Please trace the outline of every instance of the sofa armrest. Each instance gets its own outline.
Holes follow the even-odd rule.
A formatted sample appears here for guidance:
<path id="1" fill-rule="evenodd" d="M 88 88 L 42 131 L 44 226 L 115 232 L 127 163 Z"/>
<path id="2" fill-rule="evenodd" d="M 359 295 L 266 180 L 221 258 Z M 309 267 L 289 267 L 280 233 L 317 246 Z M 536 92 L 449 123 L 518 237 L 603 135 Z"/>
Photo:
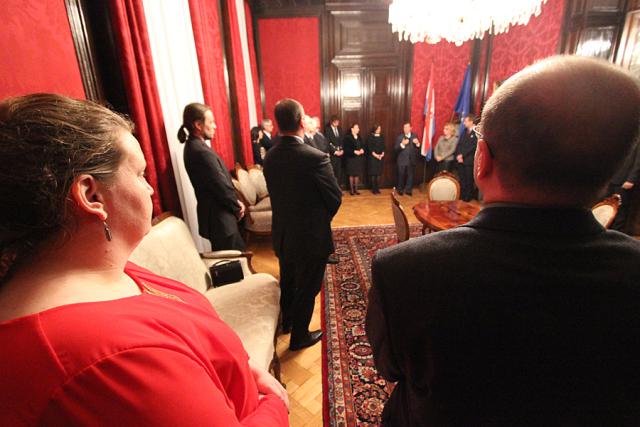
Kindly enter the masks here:
<path id="1" fill-rule="evenodd" d="M 245 269 L 245 263 L 246 265 L 246 269 L 245 276 L 251 274 L 257 274 L 252 265 L 253 252 L 248 251 L 244 252 L 236 250 L 221 250 L 219 251 L 212 251 L 199 254 L 203 260 L 207 264 L 208 268 L 213 263 L 207 263 L 206 260 L 238 259 L 240 259 L 243 266 L 243 272 Z"/>

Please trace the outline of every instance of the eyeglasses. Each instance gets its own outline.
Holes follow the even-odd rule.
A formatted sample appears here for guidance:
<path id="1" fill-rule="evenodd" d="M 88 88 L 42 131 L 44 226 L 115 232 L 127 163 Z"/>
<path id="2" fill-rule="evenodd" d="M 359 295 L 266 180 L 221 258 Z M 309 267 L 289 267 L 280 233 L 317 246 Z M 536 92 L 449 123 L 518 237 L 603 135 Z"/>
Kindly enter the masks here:
<path id="1" fill-rule="evenodd" d="M 480 125 L 474 125 L 471 130 L 476 134 L 478 140 L 479 139 L 483 139 L 489 151 L 491 158 L 494 158 L 494 155 L 492 149 L 490 145 L 486 140 L 482 132 L 482 127 L 481 129 Z"/>

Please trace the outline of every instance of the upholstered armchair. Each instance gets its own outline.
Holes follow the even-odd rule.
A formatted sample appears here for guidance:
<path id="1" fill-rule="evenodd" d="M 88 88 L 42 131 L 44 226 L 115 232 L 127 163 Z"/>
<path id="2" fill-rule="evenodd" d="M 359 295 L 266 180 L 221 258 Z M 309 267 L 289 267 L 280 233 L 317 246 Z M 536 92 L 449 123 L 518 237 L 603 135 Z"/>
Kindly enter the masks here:
<path id="1" fill-rule="evenodd" d="M 271 203 L 267 190 L 266 182 L 261 169 L 257 168 L 252 168 L 248 171 L 244 169 L 239 165 L 236 165 L 235 170 L 236 179 L 231 179 L 240 199 L 245 205 L 247 210 L 246 214 L 245 229 L 248 232 L 244 239 L 248 242 L 250 234 L 267 235 L 271 235 L 272 217 Z"/>
<path id="2" fill-rule="evenodd" d="M 275 348 L 275 340 L 280 311 L 279 302 L 280 291 L 278 281 L 271 275 L 264 273 L 256 273 L 251 266 L 251 254 L 233 250 L 210 252 L 199 254 L 186 224 L 180 219 L 169 214 L 163 214 L 155 220 L 152 228 L 130 257 L 130 261 L 159 275 L 179 281 L 201 292 L 211 303 L 220 317 L 237 333 L 251 359 L 266 369 L 271 370 L 276 378 L 280 378 L 280 367 Z M 208 270 L 212 264 L 223 259 L 238 260 L 241 264 L 244 276 L 243 281 L 211 289 L 211 278 Z"/>
<path id="3" fill-rule="evenodd" d="M 453 174 L 446 171 L 443 171 L 435 175 L 435 177 L 428 182 L 426 190 L 428 201 L 454 201 L 460 199 L 460 184 Z"/>

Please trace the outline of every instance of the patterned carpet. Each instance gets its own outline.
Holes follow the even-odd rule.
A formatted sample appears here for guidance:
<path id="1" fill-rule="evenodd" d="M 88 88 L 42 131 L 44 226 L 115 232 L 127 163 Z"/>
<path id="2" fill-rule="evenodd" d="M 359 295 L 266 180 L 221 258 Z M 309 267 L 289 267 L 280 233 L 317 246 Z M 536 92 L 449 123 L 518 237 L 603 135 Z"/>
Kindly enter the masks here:
<path id="1" fill-rule="evenodd" d="M 339 427 L 364 426 L 379 426 L 383 407 L 392 388 L 392 384 L 379 377 L 374 366 L 372 352 L 365 333 L 364 325 L 366 312 L 368 291 L 371 285 L 371 259 L 378 250 L 396 243 L 395 228 L 391 225 L 380 225 L 342 228 L 334 230 L 334 242 L 341 263 L 327 267 L 325 285 L 322 290 L 322 324 L 324 332 L 322 346 L 323 399 L 324 426 Z M 420 234 L 418 225 L 412 225 L 411 233 L 412 237 Z"/>

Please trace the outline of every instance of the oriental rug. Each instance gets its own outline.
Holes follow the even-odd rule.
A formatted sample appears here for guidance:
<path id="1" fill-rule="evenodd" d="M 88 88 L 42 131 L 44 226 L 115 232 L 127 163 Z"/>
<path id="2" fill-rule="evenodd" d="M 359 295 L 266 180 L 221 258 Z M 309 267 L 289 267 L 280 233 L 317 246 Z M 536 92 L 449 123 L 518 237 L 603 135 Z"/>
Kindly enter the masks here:
<path id="1" fill-rule="evenodd" d="M 336 254 L 340 259 L 340 263 L 336 265 L 329 265 L 326 271 L 325 284 L 322 290 L 322 327 L 324 331 L 322 343 L 323 401 L 323 418 L 325 427 L 377 426 L 380 424 L 382 409 L 393 387 L 378 375 L 374 365 L 372 351 L 365 332 L 365 320 L 368 291 L 371 285 L 371 261 L 376 252 L 397 242 L 394 225 L 379 225 L 340 228 L 333 231 Z M 411 225 L 411 237 L 420 236 L 420 225 Z"/>

